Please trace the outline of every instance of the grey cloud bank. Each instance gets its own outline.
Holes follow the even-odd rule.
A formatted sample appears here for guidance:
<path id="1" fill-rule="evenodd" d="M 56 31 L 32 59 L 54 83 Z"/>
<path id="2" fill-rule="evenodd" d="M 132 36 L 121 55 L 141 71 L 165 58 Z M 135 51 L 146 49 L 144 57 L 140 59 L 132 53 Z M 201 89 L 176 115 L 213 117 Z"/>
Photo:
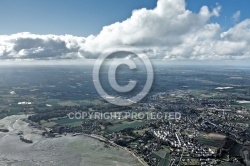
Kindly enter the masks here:
<path id="1" fill-rule="evenodd" d="M 218 23 L 208 23 L 211 17 L 220 17 L 221 5 L 209 10 L 208 6 L 203 6 L 198 13 L 194 13 L 186 9 L 186 5 L 184 0 L 158 0 L 157 7 L 151 10 L 144 9 L 134 10 L 131 17 L 122 22 L 118 22 L 108 26 L 103 27 L 102 31 L 97 36 L 80 37 L 69 35 L 42 35 L 32 34 L 27 32 L 0 36 L 0 57 L 1 61 L 6 60 L 46 60 L 69 59 L 96 59 L 102 51 L 115 45 L 128 45 L 140 48 L 144 52 L 152 59 L 179 60 L 231 60 L 236 59 L 241 60 L 250 58 L 250 18 L 236 24 L 228 30 L 223 32 Z"/>

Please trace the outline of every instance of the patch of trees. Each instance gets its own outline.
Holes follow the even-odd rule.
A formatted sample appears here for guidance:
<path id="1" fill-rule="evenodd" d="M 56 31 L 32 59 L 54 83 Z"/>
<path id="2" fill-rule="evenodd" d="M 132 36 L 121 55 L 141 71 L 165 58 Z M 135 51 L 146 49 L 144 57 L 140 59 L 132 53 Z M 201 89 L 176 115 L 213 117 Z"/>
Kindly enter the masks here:
<path id="1" fill-rule="evenodd" d="M 48 120 L 52 118 L 64 117 L 67 116 L 68 113 L 73 112 L 76 110 L 74 109 L 68 109 L 68 107 L 66 107 L 62 109 L 56 108 L 58 109 L 52 109 L 46 112 L 42 113 L 40 113 L 30 116 L 28 119 L 34 122 L 39 122 L 41 120 Z"/>
<path id="2" fill-rule="evenodd" d="M 154 137 L 152 133 L 148 131 L 145 131 L 145 133 L 143 137 L 142 138 L 143 141 L 146 142 L 150 140 L 154 139 Z"/>
<path id="3" fill-rule="evenodd" d="M 115 141 L 116 144 L 124 147 L 127 147 L 128 145 L 127 141 L 123 140 L 120 139 L 120 140 Z"/>
<path id="4" fill-rule="evenodd" d="M 136 136 L 134 132 L 133 133 L 134 129 L 132 128 L 127 128 L 120 131 L 124 134 L 122 135 L 126 135 L 134 137 Z"/>
<path id="5" fill-rule="evenodd" d="M 57 127 L 53 127 L 53 132 L 61 134 L 66 133 L 82 133 L 83 131 L 83 127 L 81 126 L 55 126 Z"/>
<path id="6" fill-rule="evenodd" d="M 216 156 L 220 158 L 221 157 L 225 154 L 227 154 L 230 150 L 236 143 L 236 141 L 228 137 L 227 137 L 225 142 L 223 146 L 217 150 L 217 155 Z"/>

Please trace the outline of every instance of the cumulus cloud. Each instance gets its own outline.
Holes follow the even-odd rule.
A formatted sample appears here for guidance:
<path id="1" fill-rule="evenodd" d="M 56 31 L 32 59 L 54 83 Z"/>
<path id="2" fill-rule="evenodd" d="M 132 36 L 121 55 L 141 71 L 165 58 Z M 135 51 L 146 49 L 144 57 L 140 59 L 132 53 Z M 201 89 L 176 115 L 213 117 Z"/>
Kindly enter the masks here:
<path id="1" fill-rule="evenodd" d="M 79 52 L 81 44 L 85 42 L 85 38 L 81 37 L 77 37 L 70 35 L 56 36 L 58 35 L 37 35 L 26 32 L 24 33 L 19 33 L 11 35 L 0 35 L 0 59 L 36 59 L 40 60 L 53 59 L 65 59 L 80 58 L 84 56 Z"/>
<path id="2" fill-rule="evenodd" d="M 166 49 L 181 45 L 186 40 L 186 36 L 191 33 L 194 33 L 205 27 L 207 21 L 213 16 L 219 16 L 220 5 L 210 12 L 207 6 L 204 6 L 201 8 L 199 13 L 194 13 L 186 9 L 186 5 L 184 0 L 159 0 L 155 9 L 151 10 L 144 9 L 134 10 L 130 18 L 122 22 L 118 22 L 103 28 L 99 35 L 95 36 L 89 36 L 86 40 L 83 49 L 92 52 L 100 52 L 104 49 L 113 45 L 131 45 L 144 48 L 145 49 L 152 49 L 156 51 L 153 52 L 158 52 L 160 53 Z"/>
<path id="3" fill-rule="evenodd" d="M 210 22 L 211 17 L 219 17 L 221 8 L 218 4 L 215 8 L 211 9 L 204 5 L 197 14 L 186 8 L 185 0 L 158 0 L 157 5 L 154 9 L 149 10 L 144 8 L 142 9 L 134 10 L 130 18 L 121 22 L 117 22 L 113 24 L 103 27 L 102 31 L 96 36 L 92 35 L 86 37 L 79 37 L 68 35 L 56 36 L 58 35 L 38 35 L 27 33 L 21 33 L 10 35 L 0 36 L 0 59 L 75 59 L 84 58 L 93 59 L 97 58 L 104 49 L 109 48 L 115 45 L 131 45 L 139 48 L 147 54 L 151 58 L 173 60 L 192 60 L 221 59 L 246 59 L 250 58 L 250 51 L 248 47 L 250 43 L 250 20 L 245 20 L 235 25 L 227 31 L 223 32 L 219 24 Z M 240 12 L 236 12 L 233 17 L 236 21 L 240 16 Z"/>

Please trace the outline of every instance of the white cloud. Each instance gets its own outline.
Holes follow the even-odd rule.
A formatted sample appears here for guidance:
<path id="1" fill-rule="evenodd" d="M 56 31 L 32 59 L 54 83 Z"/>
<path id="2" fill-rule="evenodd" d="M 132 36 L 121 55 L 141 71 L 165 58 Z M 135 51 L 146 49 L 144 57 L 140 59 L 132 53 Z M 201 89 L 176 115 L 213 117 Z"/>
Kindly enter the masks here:
<path id="1" fill-rule="evenodd" d="M 233 23 L 235 23 L 239 22 L 240 16 L 241 16 L 241 12 L 240 11 L 236 11 L 233 15 L 231 19 L 232 19 Z"/>
<path id="2" fill-rule="evenodd" d="M 215 60 L 224 59 L 246 59 L 250 58 L 250 49 L 246 46 L 250 45 L 250 20 L 245 20 L 235 25 L 226 32 L 222 32 L 220 25 L 217 23 L 210 23 L 210 17 L 219 17 L 221 8 L 218 4 L 214 9 L 210 9 L 206 6 L 201 7 L 200 11 L 196 13 L 186 9 L 186 5 L 184 0 L 158 0 L 157 6 L 153 10 L 144 9 L 134 10 L 130 18 L 122 22 L 117 22 L 111 25 L 103 27 L 102 31 L 96 36 L 92 35 L 85 38 L 68 35 L 59 36 L 53 35 L 36 35 L 28 33 L 21 33 L 10 35 L 0 36 L 0 59 L 60 59 L 95 58 L 105 49 L 117 45 L 129 45 L 139 47 L 151 58 L 173 60 L 204 60 L 211 59 Z M 235 18 L 240 17 L 240 11 L 237 17 L 237 13 Z"/>
<path id="3" fill-rule="evenodd" d="M 70 35 L 59 36 L 55 35 L 37 35 L 25 32 L 26 33 L 19 33 L 11 35 L 0 35 L 0 59 L 40 59 L 38 60 L 45 59 L 65 59 L 80 58 L 83 56 L 79 53 L 80 45 L 86 40 L 82 37 L 77 37 Z"/>
<path id="4" fill-rule="evenodd" d="M 151 10 L 142 9 L 133 11 L 132 16 L 128 19 L 120 23 L 120 22 L 115 23 L 109 26 L 104 27 L 100 34 L 96 36 L 91 36 L 87 38 L 83 48 L 91 52 L 101 52 L 103 49 L 113 45 L 122 44 L 132 45 L 134 46 L 151 48 L 160 47 L 168 47 L 177 46 L 183 42 L 184 38 L 187 34 L 195 32 L 204 27 L 204 26 L 211 16 L 217 16 L 220 9 L 220 7 L 215 8 L 211 13 L 208 8 L 209 7 L 203 6 L 198 14 L 192 12 L 186 9 L 184 0 L 159 0 L 155 9 Z"/>

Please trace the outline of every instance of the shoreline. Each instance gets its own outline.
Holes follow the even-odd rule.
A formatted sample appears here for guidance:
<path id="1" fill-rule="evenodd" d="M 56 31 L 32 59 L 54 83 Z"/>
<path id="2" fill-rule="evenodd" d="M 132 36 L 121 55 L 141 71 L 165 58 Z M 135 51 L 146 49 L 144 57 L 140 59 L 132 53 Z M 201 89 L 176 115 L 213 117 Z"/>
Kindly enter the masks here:
<path id="1" fill-rule="evenodd" d="M 35 134 L 37 134 L 40 136 L 39 139 L 43 137 L 41 134 L 43 130 L 37 128 L 37 127 L 29 125 L 28 121 L 24 121 L 27 119 L 27 115 L 13 115 L 15 116 L 11 116 L 7 117 L 7 119 L 2 120 L 1 123 L 5 124 L 8 129 L 10 129 L 10 130 L 7 135 L 13 135 L 11 138 L 15 139 L 13 140 L 18 140 L 18 131 L 20 130 L 24 130 L 23 126 L 24 127 L 28 127 L 26 128 L 28 129 L 26 134 L 28 134 L 28 135 L 34 131 L 39 131 L 39 133 L 36 132 Z M 148 164 L 142 159 L 134 153 L 125 147 L 120 146 L 111 141 L 110 141 L 103 137 L 99 135 L 80 133 L 78 138 L 81 139 L 80 135 L 91 138 L 91 139 L 105 143 L 107 143 L 110 147 L 115 148 L 122 149 L 120 150 L 125 150 L 125 154 L 126 153 L 128 152 L 128 156 L 129 154 L 132 160 L 132 157 L 135 162 L 136 160 L 139 165 L 139 163 L 143 166 L 148 166 Z M 21 127 L 15 124 L 19 122 L 19 120 L 25 122 Z M 24 147 L 30 147 L 30 145 L 24 143 Z M 36 144 L 38 142 L 36 141 L 32 142 Z M 69 134 L 70 138 L 72 137 L 70 133 Z M 5 123 L 5 121 L 7 121 L 10 123 Z M 57 139 L 56 137 L 55 140 Z M 25 148 L 28 149 L 30 148 Z M 17 138 L 16 136 L 17 134 Z M 122 153 L 124 153 L 123 151 Z M 8 119 L 9 118 L 11 119 Z"/>
<path id="2" fill-rule="evenodd" d="M 103 137 L 99 135 L 93 134 L 78 133 L 81 135 L 92 138 L 93 139 L 106 143 L 108 143 L 115 147 L 117 147 L 124 150 L 130 154 L 135 158 L 144 166 L 149 166 L 147 162 L 145 162 L 142 158 L 138 156 L 132 151 L 125 147 L 123 147 L 111 141 L 110 141 Z"/>
<path id="3" fill-rule="evenodd" d="M 83 133 L 84 136 L 92 138 L 98 140 L 102 142 L 109 143 L 114 146 L 124 150 L 129 153 L 134 157 L 144 166 L 148 166 L 148 165 L 142 158 L 138 156 L 132 151 L 125 147 L 123 147 L 111 141 L 110 141 L 103 137 L 98 135 L 92 134 L 85 134 Z"/>

